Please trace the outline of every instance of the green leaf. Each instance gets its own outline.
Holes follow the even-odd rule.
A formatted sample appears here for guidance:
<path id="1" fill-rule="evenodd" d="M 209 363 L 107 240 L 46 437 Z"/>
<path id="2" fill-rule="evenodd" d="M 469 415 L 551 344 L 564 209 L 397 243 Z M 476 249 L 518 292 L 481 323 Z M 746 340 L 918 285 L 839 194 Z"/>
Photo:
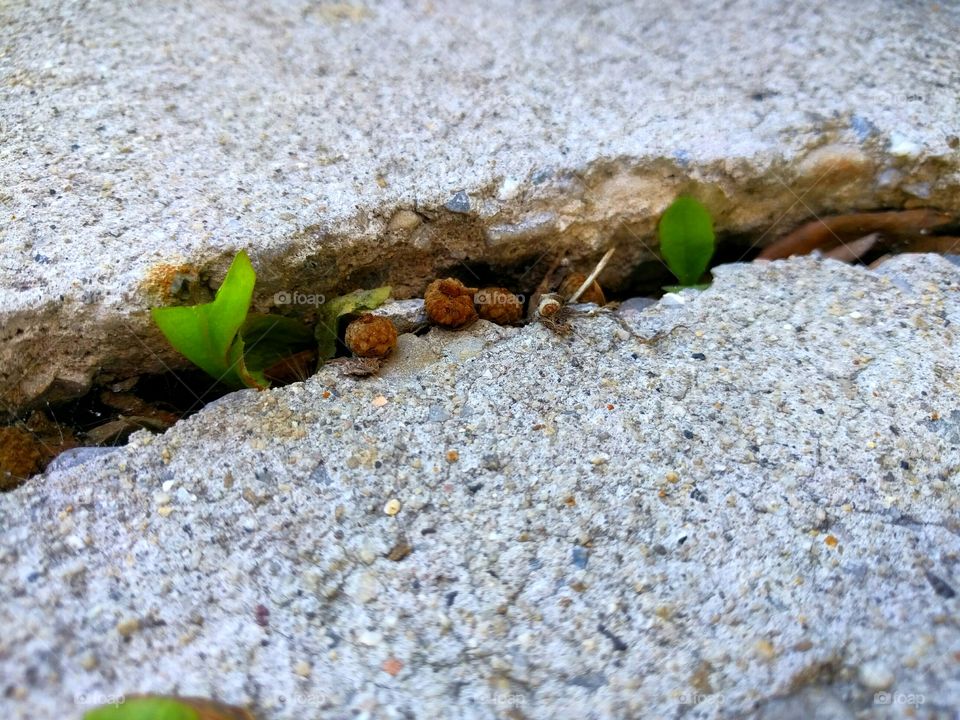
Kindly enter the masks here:
<path id="1" fill-rule="evenodd" d="M 251 386 L 266 387 L 268 383 L 253 378 L 243 364 L 243 344 L 238 334 L 246 319 L 256 278 L 256 274 L 245 251 L 241 251 L 235 257 L 213 302 L 189 307 L 151 308 L 153 319 L 170 342 L 178 351 L 217 380 L 235 387 Z"/>
<path id="2" fill-rule="evenodd" d="M 297 319 L 277 315 L 251 314 L 243 326 L 240 332 L 245 348 L 244 358 L 246 366 L 251 372 L 264 370 L 285 358 L 312 347 L 314 342 L 314 332 Z"/>
<path id="3" fill-rule="evenodd" d="M 132 698 L 115 705 L 104 706 L 90 711 L 84 714 L 84 720 L 199 720 L 200 716 L 197 711 L 185 704 L 169 698 L 157 697 L 145 697 L 143 698 Z"/>
<path id="4" fill-rule="evenodd" d="M 661 217 L 658 229 L 661 252 L 669 268 L 677 278 L 681 286 L 691 286 L 696 284 L 706 270 L 713 255 L 715 247 L 715 238 L 711 217 L 706 208 L 693 198 L 680 197 L 670 205 Z"/>
<path id="5" fill-rule="evenodd" d="M 386 286 L 370 290 L 359 290 L 333 299 L 321 306 L 318 321 L 315 332 L 315 336 L 318 346 L 319 357 L 321 361 L 331 358 L 336 354 L 336 342 L 338 335 L 339 319 L 344 315 L 377 308 L 389 297 L 391 288 Z"/>

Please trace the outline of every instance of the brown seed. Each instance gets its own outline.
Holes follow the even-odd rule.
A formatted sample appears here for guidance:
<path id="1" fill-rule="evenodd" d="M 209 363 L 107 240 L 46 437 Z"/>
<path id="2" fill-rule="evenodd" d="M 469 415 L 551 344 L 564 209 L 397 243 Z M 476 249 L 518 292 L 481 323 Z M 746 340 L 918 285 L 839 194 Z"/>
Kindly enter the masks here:
<path id="1" fill-rule="evenodd" d="M 350 323 L 346 329 L 345 338 L 345 343 L 355 356 L 367 358 L 382 358 L 388 356 L 397 346 L 397 333 L 391 321 L 387 318 L 366 313 Z"/>
<path id="2" fill-rule="evenodd" d="M 398 562 L 404 559 L 412 553 L 413 547 L 404 540 L 399 540 L 389 551 L 386 557 L 391 561 Z"/>
<path id="3" fill-rule="evenodd" d="M 569 274 L 561 284 L 558 293 L 565 301 L 569 301 L 569 299 L 579 288 L 584 283 L 587 278 L 585 274 L 575 272 Z M 606 304 L 605 296 L 599 284 L 595 280 L 582 294 L 577 301 L 579 303 L 594 303 L 601 306 Z"/>
<path id="4" fill-rule="evenodd" d="M 474 300 L 478 308 L 480 318 L 502 325 L 509 325 L 517 322 L 522 317 L 522 303 L 519 297 L 502 287 L 487 287 L 482 289 L 475 295 Z"/>
<path id="5" fill-rule="evenodd" d="M 424 297 L 427 317 L 434 324 L 450 328 L 460 327 L 476 319 L 477 315 L 472 297 L 477 293 L 477 289 L 464 286 L 460 281 L 452 278 L 434 280 L 427 288 Z"/>
<path id="6" fill-rule="evenodd" d="M 555 294 L 546 294 L 541 297 L 537 309 L 537 315 L 543 318 L 551 318 L 559 313 L 562 307 L 561 303 Z"/>

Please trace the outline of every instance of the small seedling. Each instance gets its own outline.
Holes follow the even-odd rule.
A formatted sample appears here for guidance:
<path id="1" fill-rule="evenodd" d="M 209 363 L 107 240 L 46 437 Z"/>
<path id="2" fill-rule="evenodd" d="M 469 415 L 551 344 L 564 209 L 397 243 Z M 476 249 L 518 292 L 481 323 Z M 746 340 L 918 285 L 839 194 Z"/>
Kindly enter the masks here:
<path id="1" fill-rule="evenodd" d="M 711 216 L 705 207 L 696 200 L 688 197 L 680 197 L 669 206 L 660 219 L 658 230 L 661 252 L 670 270 L 678 279 L 679 285 L 665 287 L 669 291 L 685 288 L 702 288 L 708 285 L 698 283 L 707 269 L 715 249 L 715 238 Z"/>
<path id="2" fill-rule="evenodd" d="M 194 306 L 151 308 L 152 317 L 174 348 L 217 380 L 235 388 L 247 387 L 266 388 L 270 384 L 262 372 L 276 362 L 309 347 L 312 342 L 312 334 L 308 328 L 294 319 L 276 315 L 248 315 L 256 274 L 246 253 L 242 250 L 234 259 L 213 302 Z"/>

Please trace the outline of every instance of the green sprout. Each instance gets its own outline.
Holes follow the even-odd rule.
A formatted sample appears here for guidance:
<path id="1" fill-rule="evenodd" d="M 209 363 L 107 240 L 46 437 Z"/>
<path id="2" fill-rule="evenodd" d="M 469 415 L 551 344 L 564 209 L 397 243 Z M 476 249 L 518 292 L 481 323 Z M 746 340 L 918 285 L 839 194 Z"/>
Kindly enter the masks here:
<path id="1" fill-rule="evenodd" d="M 368 291 L 358 291 L 330 300 L 321 307 L 315 332 L 296 319 L 273 314 L 248 314 L 257 275 L 246 252 L 242 251 L 236 255 L 213 302 L 191 306 L 151 308 L 152 317 L 171 345 L 189 360 L 220 382 L 235 388 L 250 387 L 264 389 L 271 385 L 263 372 L 284 359 L 317 345 L 321 362 L 335 355 L 339 317 L 343 315 L 376 308 L 389 297 L 391 288 L 383 287 Z"/>
<path id="2" fill-rule="evenodd" d="M 669 291 L 685 288 L 705 288 L 707 284 L 698 284 L 707 269 L 715 249 L 715 238 L 711 216 L 705 207 L 695 199 L 688 197 L 679 197 L 671 204 L 661 217 L 658 228 L 661 252 L 669 268 L 679 281 L 679 285 L 664 287 Z"/>

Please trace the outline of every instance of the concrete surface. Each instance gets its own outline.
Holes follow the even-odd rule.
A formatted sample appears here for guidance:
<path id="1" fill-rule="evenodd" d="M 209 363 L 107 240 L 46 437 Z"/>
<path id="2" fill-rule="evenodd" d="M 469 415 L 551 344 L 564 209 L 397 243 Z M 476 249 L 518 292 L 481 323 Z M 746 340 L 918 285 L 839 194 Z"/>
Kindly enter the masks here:
<path id="1" fill-rule="evenodd" d="M 876 272 L 815 259 L 724 266 L 709 291 L 681 293 L 646 310 L 574 316 L 565 336 L 538 325 L 508 330 L 480 322 L 467 331 L 402 336 L 399 351 L 376 378 L 346 378 L 332 365 L 303 383 L 272 391 L 231 393 L 161 436 L 137 433 L 128 447 L 30 482 L 0 499 L 0 674 L 5 718 L 74 717 L 90 704 L 142 690 L 205 695 L 254 708 L 263 720 L 314 718 L 891 718 L 954 719 L 960 704 L 960 485 L 960 339 L 960 269 L 936 256 L 900 256 Z"/>
<path id="2" fill-rule="evenodd" d="M 609 286 L 624 285 L 635 263 L 650 258 L 656 216 L 679 191 L 694 192 L 711 208 L 722 231 L 749 233 L 764 243 L 813 212 L 922 204 L 960 210 L 957 139 L 960 8 L 955 3 L 757 2 L 516 3 L 499 0 L 472 3 L 228 2 L 89 4 L 13 1 L 0 5 L 0 402 L 10 409 L 81 393 L 91 385 L 181 362 L 151 327 L 146 310 L 151 304 L 208 297 L 237 249 L 248 248 L 261 275 L 258 304 L 267 308 L 276 292 L 327 293 L 390 282 L 400 298 L 417 294 L 436 273 L 480 264 L 506 276 L 520 293 L 532 290 L 545 248 L 566 249 L 573 261 L 595 260 L 612 241 L 622 249 L 602 280 Z"/>

